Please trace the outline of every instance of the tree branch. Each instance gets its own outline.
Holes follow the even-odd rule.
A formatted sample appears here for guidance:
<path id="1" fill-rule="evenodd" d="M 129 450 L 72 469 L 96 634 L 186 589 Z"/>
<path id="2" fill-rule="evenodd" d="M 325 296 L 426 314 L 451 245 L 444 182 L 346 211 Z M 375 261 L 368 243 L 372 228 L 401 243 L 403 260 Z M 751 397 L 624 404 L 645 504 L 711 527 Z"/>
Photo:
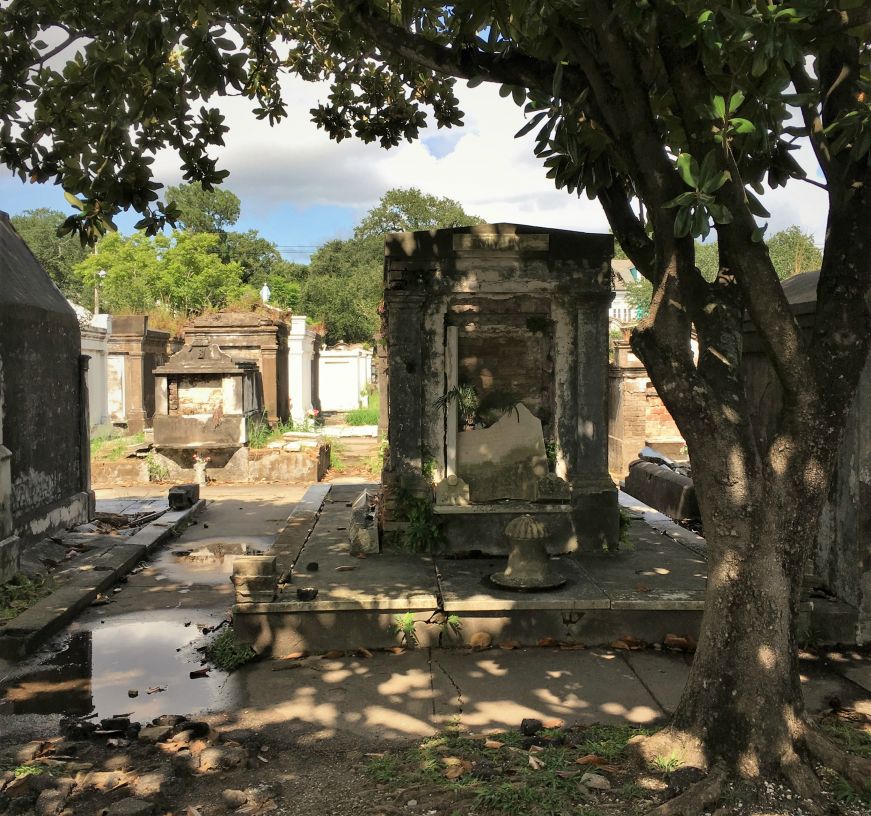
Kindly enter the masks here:
<path id="1" fill-rule="evenodd" d="M 810 140 L 817 159 L 824 176 L 828 179 L 831 156 L 825 135 L 822 118 L 816 107 L 803 103 L 800 108 L 807 130 L 807 134 Z M 796 63 L 790 71 L 791 78 L 796 91 L 800 94 L 813 93 L 813 83 L 802 64 Z"/>
<path id="2" fill-rule="evenodd" d="M 630 199 L 620 181 L 615 179 L 611 186 L 599 189 L 597 196 L 617 240 L 637 269 L 647 280 L 654 282 L 656 278 L 656 260 L 654 243 L 647 235 L 642 223 L 632 209 Z"/>
<path id="3" fill-rule="evenodd" d="M 335 5 L 346 12 L 368 37 L 375 42 L 379 49 L 428 68 L 437 73 L 468 79 L 481 76 L 487 81 L 536 89 L 550 92 L 555 65 L 516 52 L 502 55 L 490 54 L 474 48 L 457 49 L 444 46 L 395 24 L 366 0 L 336 0 Z M 580 76 L 566 78 L 578 83 L 579 89 L 585 85 Z"/>

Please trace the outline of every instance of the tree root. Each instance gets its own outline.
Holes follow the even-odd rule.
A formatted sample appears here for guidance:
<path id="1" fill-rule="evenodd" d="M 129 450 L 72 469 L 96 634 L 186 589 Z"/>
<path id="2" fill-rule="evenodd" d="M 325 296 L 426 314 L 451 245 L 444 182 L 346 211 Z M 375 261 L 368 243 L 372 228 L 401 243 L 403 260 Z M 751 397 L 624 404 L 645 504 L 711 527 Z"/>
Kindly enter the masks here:
<path id="1" fill-rule="evenodd" d="M 676 797 L 665 802 L 648 812 L 647 816 L 697 816 L 708 806 L 717 802 L 721 797 L 727 776 L 725 769 L 719 765 L 711 770 L 705 778 Z"/>
<path id="2" fill-rule="evenodd" d="M 809 726 L 803 736 L 804 743 L 810 753 L 817 761 L 841 775 L 857 790 L 867 789 L 871 778 L 871 759 L 857 756 L 836 745 L 826 737 L 815 727 Z"/>

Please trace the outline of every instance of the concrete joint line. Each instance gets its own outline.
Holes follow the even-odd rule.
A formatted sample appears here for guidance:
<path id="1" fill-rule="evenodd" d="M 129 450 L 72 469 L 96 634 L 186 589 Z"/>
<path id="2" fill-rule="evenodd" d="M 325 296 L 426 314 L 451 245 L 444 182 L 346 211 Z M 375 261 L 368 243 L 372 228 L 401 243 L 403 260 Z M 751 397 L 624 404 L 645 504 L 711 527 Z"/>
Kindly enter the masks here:
<path id="1" fill-rule="evenodd" d="M 627 656 L 620 651 L 619 656 L 620 658 L 647 692 L 658 708 L 664 717 L 668 717 L 670 714 L 654 693 L 653 690 L 645 681 L 632 665 Z"/>
<path id="2" fill-rule="evenodd" d="M 453 687 L 457 694 L 458 716 L 462 717 L 464 710 L 464 701 L 462 692 L 459 686 L 453 677 L 437 659 L 434 659 L 434 663 L 441 671 Z"/>

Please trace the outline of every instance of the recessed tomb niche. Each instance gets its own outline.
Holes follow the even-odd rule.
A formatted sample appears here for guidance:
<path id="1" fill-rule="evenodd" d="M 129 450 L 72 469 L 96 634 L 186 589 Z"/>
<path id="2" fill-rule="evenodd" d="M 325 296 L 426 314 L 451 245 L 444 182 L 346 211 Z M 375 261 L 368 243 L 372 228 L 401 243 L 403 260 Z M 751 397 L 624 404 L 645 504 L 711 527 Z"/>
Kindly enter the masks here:
<path id="1" fill-rule="evenodd" d="M 385 535 L 403 533 L 403 496 L 414 494 L 431 502 L 449 552 L 506 553 L 505 527 L 512 519 L 528 513 L 547 528 L 549 552 L 615 545 L 618 532 L 616 490 L 607 472 L 608 309 L 613 241 L 612 237 L 508 224 L 491 225 L 390 235 L 386 241 L 384 326 L 388 361 L 380 384 L 387 409 L 388 454 L 383 473 Z"/>

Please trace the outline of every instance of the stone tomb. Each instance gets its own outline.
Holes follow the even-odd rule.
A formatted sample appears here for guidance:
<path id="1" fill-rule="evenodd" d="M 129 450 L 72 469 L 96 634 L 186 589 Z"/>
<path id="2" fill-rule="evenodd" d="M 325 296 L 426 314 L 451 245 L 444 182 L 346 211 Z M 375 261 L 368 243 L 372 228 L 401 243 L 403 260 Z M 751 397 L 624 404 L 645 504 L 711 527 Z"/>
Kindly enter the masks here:
<path id="1" fill-rule="evenodd" d="M 503 529 L 515 516 L 529 513 L 549 530 L 548 549 L 551 553 L 615 545 L 618 537 L 617 493 L 607 467 L 608 306 L 611 298 L 610 273 L 612 237 L 502 223 L 391 235 L 386 241 L 384 334 L 388 358 L 381 389 L 387 412 L 388 453 L 384 471 L 383 527 L 388 540 L 407 526 L 402 497 L 410 493 L 430 498 L 449 551 L 508 552 Z"/>
<path id="2" fill-rule="evenodd" d="M 185 346 L 164 365 L 155 369 L 155 392 L 154 443 L 157 448 L 203 449 L 238 448 L 247 445 L 247 418 L 263 413 L 257 398 L 256 364 L 248 361 L 235 361 L 217 346 L 205 340 L 197 340 Z"/>

